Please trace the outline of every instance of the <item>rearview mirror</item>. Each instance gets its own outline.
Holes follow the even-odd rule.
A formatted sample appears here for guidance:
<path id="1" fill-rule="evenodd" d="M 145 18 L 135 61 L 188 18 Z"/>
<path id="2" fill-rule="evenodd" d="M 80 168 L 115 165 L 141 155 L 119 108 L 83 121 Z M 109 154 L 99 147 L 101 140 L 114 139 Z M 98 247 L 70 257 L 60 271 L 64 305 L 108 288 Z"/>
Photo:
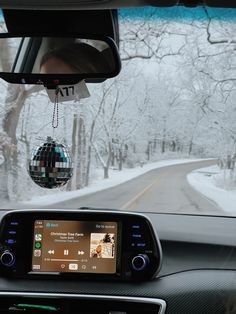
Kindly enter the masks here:
<path id="1" fill-rule="evenodd" d="M 114 41 L 110 37 L 98 38 L 89 38 L 84 36 L 60 37 L 27 37 L 12 36 L 10 37 L 6 34 L 0 34 L 0 77 L 8 82 L 22 84 L 41 84 L 46 86 L 71 84 L 75 84 L 82 80 L 89 82 L 96 82 L 114 77 L 120 72 L 121 66 L 120 59 L 117 47 Z"/>

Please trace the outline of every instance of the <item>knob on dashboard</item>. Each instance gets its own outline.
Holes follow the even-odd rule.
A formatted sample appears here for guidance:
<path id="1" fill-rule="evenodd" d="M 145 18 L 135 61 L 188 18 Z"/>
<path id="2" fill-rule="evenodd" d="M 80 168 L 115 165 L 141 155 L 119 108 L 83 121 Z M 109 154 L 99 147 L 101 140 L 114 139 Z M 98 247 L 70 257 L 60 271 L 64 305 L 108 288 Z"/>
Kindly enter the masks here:
<path id="1" fill-rule="evenodd" d="M 137 271 L 141 271 L 145 269 L 148 266 L 149 262 L 149 257 L 145 254 L 140 254 L 138 255 L 134 257 L 133 256 L 132 262 L 132 266 L 133 270 Z"/>
<path id="2" fill-rule="evenodd" d="M 8 250 L 6 250 L 2 252 L 0 256 L 0 261 L 2 265 L 6 267 L 10 267 L 14 264 L 15 260 L 15 257 L 13 253 Z"/>

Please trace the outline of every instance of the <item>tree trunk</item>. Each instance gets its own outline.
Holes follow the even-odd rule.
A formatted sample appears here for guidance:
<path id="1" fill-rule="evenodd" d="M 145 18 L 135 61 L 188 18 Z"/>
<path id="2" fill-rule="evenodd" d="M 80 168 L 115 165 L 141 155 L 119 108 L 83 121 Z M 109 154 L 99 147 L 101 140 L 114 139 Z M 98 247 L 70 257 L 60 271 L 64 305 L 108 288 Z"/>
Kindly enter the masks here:
<path id="1" fill-rule="evenodd" d="M 161 145 L 161 150 L 162 154 L 165 153 L 166 149 L 166 117 L 162 120 L 164 120 L 163 135 Z"/>
<path id="2" fill-rule="evenodd" d="M 188 154 L 191 155 L 193 146 L 193 141 L 191 140 L 189 147 L 189 149 Z"/>
<path id="3" fill-rule="evenodd" d="M 78 128 L 77 141 L 78 139 L 77 148 L 78 150 L 77 155 L 77 159 L 76 176 L 76 189 L 81 189 L 82 185 L 82 180 L 83 182 L 82 175 L 82 170 L 81 172 L 82 164 L 82 157 L 81 159 L 82 151 L 82 122 L 80 121 L 84 121 L 80 117 L 78 121 Z"/>
<path id="4" fill-rule="evenodd" d="M 88 186 L 89 184 L 90 171 L 91 159 L 92 149 L 91 144 L 89 144 L 87 158 L 86 176 L 85 177 L 85 186 Z"/>
<path id="5" fill-rule="evenodd" d="M 108 179 L 109 177 L 109 168 L 110 167 L 106 166 L 104 168 L 104 179 Z"/>
<path id="6" fill-rule="evenodd" d="M 73 121 L 72 139 L 72 149 L 73 167 L 73 174 L 72 179 L 68 182 L 67 186 L 67 190 L 72 191 L 70 190 L 74 190 L 76 185 L 77 167 L 77 160 L 78 162 L 77 153 L 78 150 L 77 147 L 78 140 L 77 142 L 78 128 L 78 119 L 77 114 L 74 114 Z"/>
<path id="7" fill-rule="evenodd" d="M 87 145 L 86 132 L 86 128 L 84 120 L 83 119 L 82 136 L 82 143 L 83 147 L 82 154 L 83 166 L 82 170 L 83 182 L 83 187 L 85 186 L 86 182 L 87 168 L 86 170 L 87 162 Z"/>
<path id="8" fill-rule="evenodd" d="M 76 184 L 76 188 L 79 189 L 83 188 L 85 184 L 85 175 L 86 155 L 86 146 L 85 133 L 85 129 L 84 120 L 82 116 L 80 116 L 78 123 L 78 148 L 77 159 L 78 157 L 77 166 Z"/>
<path id="9" fill-rule="evenodd" d="M 17 199 L 18 191 L 19 173 L 18 174 L 19 169 L 18 162 L 18 153 L 17 144 L 14 149 L 11 161 L 12 165 L 11 166 L 12 172 L 11 170 L 12 176 L 12 181 L 13 179 L 12 186 L 12 194 L 13 194 L 15 199 Z"/>
<path id="10" fill-rule="evenodd" d="M 67 144 L 67 122 L 66 124 L 67 116 L 67 106 L 64 106 L 63 113 L 63 140 L 65 144 L 66 146 Z"/>
<path id="11" fill-rule="evenodd" d="M 162 154 L 165 153 L 165 148 L 166 144 L 165 140 L 162 140 L 161 146 L 161 150 Z"/>
<path id="12" fill-rule="evenodd" d="M 89 184 L 90 170 L 91 164 L 92 144 L 93 139 L 95 124 L 96 120 L 94 119 L 91 125 L 91 129 L 90 134 L 88 150 L 87 159 L 86 173 L 85 182 L 85 186 L 88 186 Z"/>
<path id="13" fill-rule="evenodd" d="M 119 163 L 118 167 L 119 171 L 122 171 L 123 167 L 123 157 L 122 150 L 120 147 L 119 152 Z"/>
<path id="14" fill-rule="evenodd" d="M 111 160 L 112 152 L 112 145 L 110 142 L 108 145 L 108 156 L 106 164 L 104 167 L 104 179 L 110 178 L 109 177 L 109 169 Z"/>
<path id="15" fill-rule="evenodd" d="M 149 144 L 148 144 L 146 152 L 147 156 L 147 161 L 151 160 L 150 159 L 150 149 Z"/>
<path id="16" fill-rule="evenodd" d="M 9 174 L 13 175 L 12 176 L 12 194 L 16 198 L 18 191 L 17 182 L 18 184 L 18 159 L 17 142 L 16 131 L 18 124 L 20 116 L 21 111 L 24 105 L 24 102 L 26 98 L 25 88 L 21 86 L 15 86 L 8 85 L 8 96 L 6 99 L 6 108 L 8 109 L 5 116 L 3 120 L 3 130 L 9 139 L 9 146 L 4 148 L 4 152 L 5 160 L 6 164 L 5 169 L 7 169 L 8 175 L 9 180 Z M 7 184 L 8 180 L 4 182 Z"/>
<path id="17" fill-rule="evenodd" d="M 3 164 L 1 166 L 1 180 L 4 186 L 0 188 L 2 193 L 1 198 L 8 200 L 10 199 L 10 195 L 8 190 L 9 176 L 11 173 L 13 176 L 13 191 L 12 195 L 17 196 L 17 184 L 18 180 L 17 177 L 18 159 L 16 130 L 17 128 L 21 111 L 24 105 L 24 102 L 27 96 L 27 94 L 24 86 L 8 84 L 7 92 L 7 96 L 5 102 L 5 115 L 3 119 L 2 125 L 3 129 L 3 133 L 0 135 L 2 139 L 0 145 L 0 150 L 4 158 Z"/>
<path id="18" fill-rule="evenodd" d="M 176 150 L 176 142 L 173 140 L 171 143 L 171 148 L 172 152 L 175 152 Z"/>
<path id="19" fill-rule="evenodd" d="M 27 140 L 27 136 L 25 136 L 25 142 L 26 156 L 28 161 L 30 158 L 31 153 L 30 150 L 30 143 L 28 139 Z M 31 177 L 27 176 L 27 186 L 29 186 L 29 182 L 31 182 L 30 178 Z"/>
<path id="20" fill-rule="evenodd" d="M 111 166 L 114 167 L 115 165 L 115 154 L 113 149 L 111 159 Z"/>
<path id="21" fill-rule="evenodd" d="M 157 146 L 157 139 L 155 137 L 153 147 L 154 154 L 156 152 Z"/>
<path id="22" fill-rule="evenodd" d="M 8 185 L 9 175 L 12 174 L 13 176 L 13 191 L 12 195 L 17 196 L 18 170 L 18 154 L 17 145 L 18 143 L 16 133 L 17 128 L 22 108 L 27 97 L 31 94 L 40 90 L 43 87 L 35 86 L 27 90 L 26 90 L 24 85 L 19 85 L 9 84 L 8 86 L 7 95 L 5 103 L 5 115 L 3 119 L 3 132 L 0 136 L 4 139 L 0 144 L 0 150 L 4 157 L 4 161 L 5 165 L 3 165 L 2 170 L 2 174 L 6 179 L 3 184 Z M 5 188 L 1 190 L 8 194 L 6 194 L 1 196 L 2 198 L 7 199 L 10 197 L 8 189 Z"/>
<path id="23" fill-rule="evenodd" d="M 85 180 L 85 174 L 86 152 L 86 146 L 85 131 L 84 120 L 82 116 L 78 117 L 78 114 L 74 114 L 73 122 L 72 139 L 72 145 L 73 167 L 74 165 L 73 175 L 72 179 L 68 182 L 67 186 L 67 190 L 72 191 L 70 190 L 80 189 L 84 186 Z"/>
<path id="24" fill-rule="evenodd" d="M 85 186 L 88 186 L 89 184 L 90 171 L 91 161 L 92 155 L 91 157 L 92 151 L 93 139 L 95 126 L 97 117 L 98 117 L 101 111 L 104 98 L 100 103 L 96 116 L 94 117 L 91 125 L 91 129 L 90 134 L 88 151 L 87 158 L 86 172 L 85 177 Z M 105 94 L 104 95 L 105 97 Z"/>
<path id="25" fill-rule="evenodd" d="M 8 172 L 9 168 L 8 161 L 5 156 L 4 159 L 5 159 L 0 166 L 0 179 L 1 177 L 0 184 L 0 193 L 1 201 L 6 202 L 8 202 L 10 200 L 8 188 Z"/>

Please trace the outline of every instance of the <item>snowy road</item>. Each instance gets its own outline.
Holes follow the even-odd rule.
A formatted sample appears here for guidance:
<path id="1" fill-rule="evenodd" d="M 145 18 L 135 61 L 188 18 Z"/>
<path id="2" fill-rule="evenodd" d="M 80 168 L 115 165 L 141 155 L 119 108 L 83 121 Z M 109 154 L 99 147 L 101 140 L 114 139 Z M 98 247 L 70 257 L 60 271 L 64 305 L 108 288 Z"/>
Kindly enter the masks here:
<path id="1" fill-rule="evenodd" d="M 196 169 L 209 166 L 214 164 L 214 161 L 203 161 L 191 163 L 169 166 L 151 171 L 127 182 L 106 190 L 56 204 L 52 205 L 51 208 L 77 208 L 82 206 L 102 208 L 135 210 L 136 211 L 168 212 L 205 214 L 222 213 L 221 209 L 215 204 L 194 190 L 188 183 L 186 178 L 187 174 Z"/>

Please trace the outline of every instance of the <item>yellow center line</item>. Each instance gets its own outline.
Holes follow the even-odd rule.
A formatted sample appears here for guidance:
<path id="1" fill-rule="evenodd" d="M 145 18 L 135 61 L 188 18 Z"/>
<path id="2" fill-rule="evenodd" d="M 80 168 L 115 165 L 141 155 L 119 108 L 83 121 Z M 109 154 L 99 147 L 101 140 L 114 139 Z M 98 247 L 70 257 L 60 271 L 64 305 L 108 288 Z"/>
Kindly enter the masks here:
<path id="1" fill-rule="evenodd" d="M 161 175 L 150 184 L 137 194 L 130 200 L 122 206 L 121 206 L 120 210 L 128 209 L 132 209 L 133 207 L 141 197 L 142 197 L 155 185 L 159 183 L 160 185 L 161 179 L 162 179 L 168 175 L 170 171 L 166 171 L 165 173 Z"/>

